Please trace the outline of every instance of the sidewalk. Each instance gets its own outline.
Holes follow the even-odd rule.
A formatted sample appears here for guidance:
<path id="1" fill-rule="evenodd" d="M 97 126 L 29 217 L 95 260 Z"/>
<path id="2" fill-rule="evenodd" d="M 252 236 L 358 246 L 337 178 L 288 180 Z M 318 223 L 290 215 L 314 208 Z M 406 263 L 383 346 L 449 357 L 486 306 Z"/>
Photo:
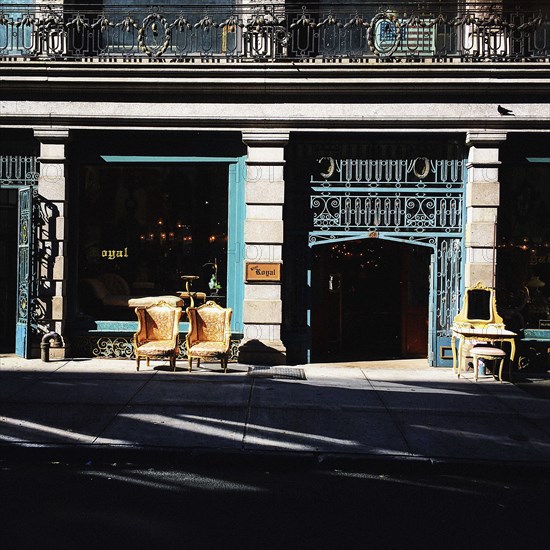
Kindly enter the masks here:
<path id="1" fill-rule="evenodd" d="M 103 359 L 60 360 L 47 363 L 0 355 L 0 461 L 16 457 L 43 456 L 60 459 L 104 456 L 110 459 L 182 455 L 195 457 L 215 454 L 239 460 L 270 456 L 314 460 L 372 460 L 462 464 L 483 463 L 505 466 L 550 467 L 550 399 L 537 398 L 506 382 L 501 384 L 488 375 L 475 384 L 469 372 L 458 380 L 450 368 L 429 368 L 424 360 L 370 362 L 282 367 L 277 378 L 266 378 L 263 371 L 252 376 L 247 365 L 230 365 L 226 375 L 214 363 L 189 373 L 185 362 L 179 360 L 177 373 L 170 371 L 167 362 L 154 361 L 136 371 L 134 361 Z M 305 374 L 305 380 L 294 375 Z"/>

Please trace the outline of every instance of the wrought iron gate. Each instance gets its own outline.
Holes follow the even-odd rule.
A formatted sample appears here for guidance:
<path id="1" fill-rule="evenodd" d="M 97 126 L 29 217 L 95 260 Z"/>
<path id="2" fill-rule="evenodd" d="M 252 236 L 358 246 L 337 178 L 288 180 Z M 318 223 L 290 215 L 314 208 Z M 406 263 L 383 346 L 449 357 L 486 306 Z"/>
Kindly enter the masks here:
<path id="1" fill-rule="evenodd" d="M 37 159 L 32 156 L 0 156 L 0 187 L 18 189 L 18 234 L 17 247 L 18 251 L 17 262 L 17 290 L 15 319 L 16 329 L 15 351 L 17 355 L 26 358 L 30 356 L 32 311 L 32 305 L 36 292 L 32 284 L 36 282 L 35 273 L 35 238 L 34 209 L 38 178 Z"/>
<path id="2" fill-rule="evenodd" d="M 29 187 L 19 189 L 19 215 L 18 238 L 18 269 L 17 294 L 16 339 L 16 354 L 26 358 L 30 355 L 30 329 L 31 317 L 30 313 L 32 273 L 32 264 L 31 260 L 34 241 L 32 220 L 33 206 L 33 189 Z"/>
<path id="3" fill-rule="evenodd" d="M 452 361 L 450 350 L 450 328 L 453 318 L 458 312 L 462 282 L 462 249 L 464 225 L 464 195 L 466 171 L 466 161 L 462 159 L 430 159 L 423 157 L 412 159 L 339 159 L 324 157 L 318 160 L 321 166 L 321 179 L 311 178 L 310 206 L 313 214 L 313 229 L 309 235 L 309 247 L 342 241 L 375 238 L 431 247 L 432 252 L 429 322 L 429 363 L 434 366 L 449 366 Z"/>

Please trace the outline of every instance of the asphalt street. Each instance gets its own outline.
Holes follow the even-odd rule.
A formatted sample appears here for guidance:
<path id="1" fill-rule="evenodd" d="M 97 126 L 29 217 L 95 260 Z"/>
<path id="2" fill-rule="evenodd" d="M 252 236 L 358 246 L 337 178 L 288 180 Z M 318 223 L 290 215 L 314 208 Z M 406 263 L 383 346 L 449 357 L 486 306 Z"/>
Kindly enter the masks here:
<path id="1" fill-rule="evenodd" d="M 548 477 L 492 474 L 486 470 L 468 474 L 434 469 L 396 468 L 345 469 L 303 468 L 273 462 L 244 467 L 210 464 L 190 467 L 164 468 L 114 464 L 104 465 L 50 463 L 0 467 L 1 515 L 0 534 L 4 550 L 34 549 L 165 549 L 352 548 L 387 549 L 542 549 L 547 547 L 549 528 L 550 481 Z"/>

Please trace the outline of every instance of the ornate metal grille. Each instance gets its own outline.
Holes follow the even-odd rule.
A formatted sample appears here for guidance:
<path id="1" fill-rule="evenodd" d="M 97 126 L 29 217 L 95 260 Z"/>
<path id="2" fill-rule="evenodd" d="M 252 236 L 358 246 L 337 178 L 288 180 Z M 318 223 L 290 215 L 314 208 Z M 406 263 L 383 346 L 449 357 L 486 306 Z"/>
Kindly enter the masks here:
<path id="1" fill-rule="evenodd" d="M 37 158 L 33 156 L 0 156 L 0 185 L 13 186 L 17 186 L 36 185 L 38 181 L 38 169 Z"/>
<path id="2" fill-rule="evenodd" d="M 92 335 L 69 335 L 65 339 L 70 346 L 74 356 L 83 357 L 115 358 L 130 359 L 135 358 L 131 336 L 114 335 L 90 336 Z M 238 361 L 238 349 L 241 339 L 235 338 L 231 340 L 230 355 L 229 361 L 234 363 Z M 181 333 L 178 360 L 183 360 L 187 358 L 185 335 Z"/>
<path id="3" fill-rule="evenodd" d="M 324 180 L 311 180 L 312 188 L 310 203 L 313 213 L 314 230 L 310 235 L 310 243 L 354 230 L 371 232 L 386 231 L 412 235 L 423 232 L 452 233 L 461 233 L 463 222 L 463 181 L 465 164 L 463 160 L 432 160 L 422 157 L 408 160 L 350 159 L 340 160 L 329 158 L 320 159 L 320 163 L 327 163 L 326 171 L 322 173 Z"/>

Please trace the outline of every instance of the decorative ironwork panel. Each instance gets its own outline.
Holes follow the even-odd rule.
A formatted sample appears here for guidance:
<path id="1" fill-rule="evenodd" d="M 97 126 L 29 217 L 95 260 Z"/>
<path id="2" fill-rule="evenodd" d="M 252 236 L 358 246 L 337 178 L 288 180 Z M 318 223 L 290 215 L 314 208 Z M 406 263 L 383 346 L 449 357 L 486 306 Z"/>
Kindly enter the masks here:
<path id="1" fill-rule="evenodd" d="M 127 338 L 118 336 L 116 337 L 102 337 L 98 338 L 92 351 L 94 357 L 125 358 L 129 359 L 134 357 L 132 341 L 131 337 Z"/>
<path id="2" fill-rule="evenodd" d="M 439 239 L 436 255 L 436 324 L 437 336 L 450 338 L 451 334 L 450 328 L 454 318 L 458 313 L 460 308 L 462 281 L 462 243 L 460 239 Z"/>
<path id="3" fill-rule="evenodd" d="M 367 2 L 301 5 L 277 1 L 270 3 L 205 3 L 201 5 L 126 5 L 105 3 L 99 6 L 55 4 L 5 4 L 0 9 L 0 58 L 31 57 L 58 59 L 88 58 L 127 59 L 138 57 L 153 60 L 168 58 L 184 61 L 193 58 L 205 60 L 214 59 L 278 61 L 287 59 L 328 61 L 346 59 L 356 61 L 401 59 L 419 61 L 424 59 L 501 60 L 511 61 L 546 60 L 550 57 L 550 18 L 548 6 L 504 8 L 501 2 L 492 4 L 473 1 L 441 2 L 432 0 L 425 2 Z"/>
<path id="4" fill-rule="evenodd" d="M 135 359 L 132 336 L 122 336 L 114 335 L 94 336 L 90 335 L 82 336 L 70 336 L 66 337 L 66 341 L 69 345 L 73 356 L 78 357 L 114 358 L 129 359 Z M 238 349 L 241 339 L 232 339 L 231 344 L 229 362 L 238 362 Z M 185 335 L 181 335 L 179 348 L 178 359 L 182 360 L 187 358 Z"/>
<path id="5" fill-rule="evenodd" d="M 312 189 L 310 204 L 313 214 L 313 231 L 310 236 L 310 244 L 328 237 L 323 233 L 335 235 L 352 231 L 375 232 L 382 231 L 401 232 L 411 234 L 423 232 L 461 234 L 463 225 L 463 204 L 465 160 L 433 160 L 422 157 L 408 160 L 358 159 L 343 159 L 323 158 L 319 160 L 322 165 L 322 180 L 311 179 Z"/>
<path id="6" fill-rule="evenodd" d="M 19 186 L 36 185 L 39 177 L 37 157 L 31 156 L 0 156 L 0 185 L 5 186 Z"/>

